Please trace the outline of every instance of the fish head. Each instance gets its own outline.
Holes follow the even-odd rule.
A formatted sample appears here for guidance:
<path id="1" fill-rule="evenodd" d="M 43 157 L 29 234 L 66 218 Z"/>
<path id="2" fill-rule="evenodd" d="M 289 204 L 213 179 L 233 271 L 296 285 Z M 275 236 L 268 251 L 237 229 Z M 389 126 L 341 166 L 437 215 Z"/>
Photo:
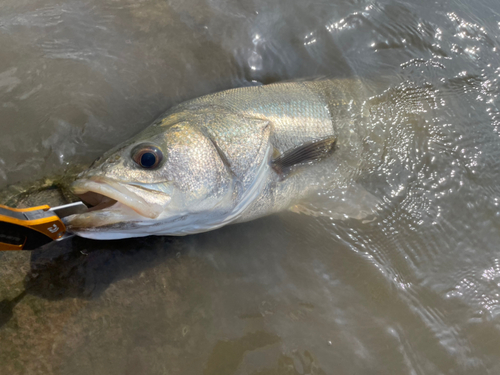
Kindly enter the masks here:
<path id="1" fill-rule="evenodd" d="M 65 219 L 68 230 L 80 236 L 97 239 L 112 239 L 162 234 L 181 235 L 203 231 L 203 222 L 214 221 L 216 215 L 225 216 L 233 207 L 234 176 L 229 172 L 216 147 L 202 130 L 188 121 L 181 121 L 174 124 L 154 124 L 128 141 L 114 148 L 93 163 L 88 170 L 79 175 L 72 187 L 74 192 L 85 202 L 93 206 L 88 212 L 70 216 Z"/>

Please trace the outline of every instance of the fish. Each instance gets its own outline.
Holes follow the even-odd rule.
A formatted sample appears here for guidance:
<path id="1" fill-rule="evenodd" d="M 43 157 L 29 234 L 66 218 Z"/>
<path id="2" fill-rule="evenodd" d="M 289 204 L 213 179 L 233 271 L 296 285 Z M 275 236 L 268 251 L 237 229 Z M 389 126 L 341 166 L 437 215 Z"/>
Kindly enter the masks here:
<path id="1" fill-rule="evenodd" d="M 104 154 L 76 179 L 72 186 L 73 192 L 92 207 L 88 212 L 67 217 L 65 221 L 68 230 L 80 236 L 95 239 L 114 239 L 158 235 L 181 236 L 214 230 L 229 224 L 241 223 L 286 210 L 309 215 L 343 219 L 350 218 L 361 220 L 375 214 L 379 200 L 357 182 L 366 170 L 379 161 L 383 152 L 382 140 L 376 141 L 376 126 L 370 124 L 370 99 L 375 95 L 372 87 L 357 79 L 330 79 L 295 82 L 284 82 L 267 85 L 236 88 L 203 96 L 174 106 L 135 136 Z"/>

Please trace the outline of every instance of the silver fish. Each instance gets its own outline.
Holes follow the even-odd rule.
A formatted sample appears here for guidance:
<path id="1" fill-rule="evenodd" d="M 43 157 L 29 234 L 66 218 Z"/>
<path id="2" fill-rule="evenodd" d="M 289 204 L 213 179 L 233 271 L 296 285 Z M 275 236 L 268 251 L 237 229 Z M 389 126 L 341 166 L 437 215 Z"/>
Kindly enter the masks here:
<path id="1" fill-rule="evenodd" d="M 376 158 L 364 157 L 375 133 L 368 120 L 370 108 L 368 99 L 374 94 L 359 80 L 344 79 L 272 84 L 264 86 L 237 88 L 201 97 L 181 104 L 169 110 L 138 135 L 111 150 L 95 162 L 73 185 L 73 191 L 94 206 L 89 212 L 68 217 L 66 221 L 69 230 L 81 236 L 98 239 L 112 239 L 153 235 L 185 235 L 212 230 L 231 223 L 243 222 L 288 209 L 309 214 L 363 219 L 374 212 L 378 200 L 355 182 Z"/>

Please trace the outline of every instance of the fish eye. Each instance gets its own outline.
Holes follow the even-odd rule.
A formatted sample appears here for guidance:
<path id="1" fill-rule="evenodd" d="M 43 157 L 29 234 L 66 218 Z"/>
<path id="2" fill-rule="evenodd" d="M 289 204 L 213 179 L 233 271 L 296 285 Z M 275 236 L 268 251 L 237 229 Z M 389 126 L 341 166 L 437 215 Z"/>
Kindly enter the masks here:
<path id="1" fill-rule="evenodd" d="M 163 158 L 163 154 L 161 150 L 156 146 L 149 144 L 142 144 L 135 146 L 131 153 L 132 158 L 134 162 L 143 168 L 150 169 L 156 168 L 159 165 Z"/>

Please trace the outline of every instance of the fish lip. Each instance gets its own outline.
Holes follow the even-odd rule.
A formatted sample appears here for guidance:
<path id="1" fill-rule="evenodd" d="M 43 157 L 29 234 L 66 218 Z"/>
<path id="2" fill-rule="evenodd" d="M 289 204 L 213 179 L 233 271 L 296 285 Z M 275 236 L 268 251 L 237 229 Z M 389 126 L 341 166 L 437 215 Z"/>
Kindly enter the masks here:
<path id="1" fill-rule="evenodd" d="M 116 201 L 130 208 L 143 217 L 151 219 L 155 219 L 161 214 L 161 209 L 154 207 L 136 194 L 127 189 L 127 184 L 102 176 L 93 176 L 89 178 L 77 180 L 72 184 L 72 190 L 77 195 L 82 195 L 89 192 L 96 193 Z M 131 186 L 138 187 L 137 185 L 130 184 Z"/>

